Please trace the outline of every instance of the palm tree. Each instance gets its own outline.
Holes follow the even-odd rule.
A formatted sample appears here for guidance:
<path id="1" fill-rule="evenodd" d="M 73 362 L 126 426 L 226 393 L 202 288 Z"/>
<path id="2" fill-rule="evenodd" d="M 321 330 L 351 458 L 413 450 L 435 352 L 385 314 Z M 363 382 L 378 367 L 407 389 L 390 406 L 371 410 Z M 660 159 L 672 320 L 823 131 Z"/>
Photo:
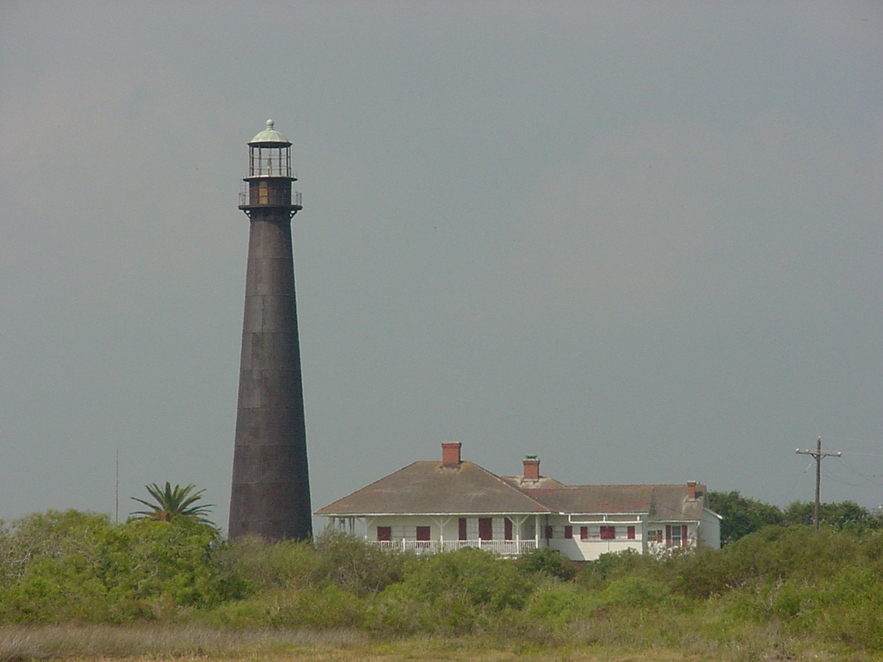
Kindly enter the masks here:
<path id="1" fill-rule="evenodd" d="M 199 522 L 211 524 L 210 520 L 205 516 L 215 504 L 207 504 L 193 505 L 202 498 L 203 490 L 194 491 L 195 485 L 191 484 L 184 487 L 177 485 L 173 487 L 167 481 L 162 489 L 156 483 L 145 486 L 150 495 L 154 498 L 154 503 L 135 497 L 130 498 L 148 507 L 148 510 L 131 513 L 144 519 L 168 521 L 181 517 L 189 518 Z"/>

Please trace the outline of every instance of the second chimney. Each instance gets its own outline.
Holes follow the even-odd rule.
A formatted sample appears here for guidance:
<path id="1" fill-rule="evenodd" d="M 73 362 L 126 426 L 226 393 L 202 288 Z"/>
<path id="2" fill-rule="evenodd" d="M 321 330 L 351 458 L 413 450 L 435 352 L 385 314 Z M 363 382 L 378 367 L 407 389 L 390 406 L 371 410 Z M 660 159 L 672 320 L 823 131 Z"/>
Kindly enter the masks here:
<path id="1" fill-rule="evenodd" d="M 690 500 L 696 500 L 696 491 L 697 481 L 688 481 L 687 484 L 687 498 Z"/>
<path id="2" fill-rule="evenodd" d="M 442 442 L 442 462 L 443 466 L 459 466 L 461 463 L 461 442 Z"/>
<path id="3" fill-rule="evenodd" d="M 539 458 L 535 455 L 527 455 L 523 462 L 523 478 L 529 480 L 537 480 L 540 478 L 539 467 Z"/>

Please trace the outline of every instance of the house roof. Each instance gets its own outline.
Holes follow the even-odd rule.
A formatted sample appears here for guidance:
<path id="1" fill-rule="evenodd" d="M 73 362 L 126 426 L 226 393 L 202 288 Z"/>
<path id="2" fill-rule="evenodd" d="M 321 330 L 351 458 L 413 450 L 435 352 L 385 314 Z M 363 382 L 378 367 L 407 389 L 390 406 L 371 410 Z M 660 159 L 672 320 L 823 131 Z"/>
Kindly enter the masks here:
<path id="1" fill-rule="evenodd" d="M 471 462 L 465 461 L 453 466 L 437 461 L 417 461 L 315 512 L 319 515 L 331 516 L 338 515 L 361 516 L 365 515 L 426 513 L 431 514 L 527 514 L 548 512 L 547 508 L 532 497 L 494 474 Z"/>
<path id="2" fill-rule="evenodd" d="M 689 500 L 687 484 L 669 485 L 613 485 L 567 486 L 552 488 L 525 489 L 526 492 L 545 505 L 553 512 L 575 514 L 618 514 L 647 513 L 653 520 L 669 521 L 697 520 L 702 518 L 705 505 L 704 486 L 696 485 L 697 498 Z"/>
<path id="3" fill-rule="evenodd" d="M 459 460 L 459 444 L 455 462 L 417 461 L 315 512 L 321 516 L 357 516 L 431 514 L 471 515 L 486 514 L 527 514 L 550 513 L 592 515 L 615 514 L 646 514 L 654 521 L 693 521 L 701 519 L 706 508 L 706 487 L 695 483 L 695 498 L 690 499 L 688 484 L 662 485 L 592 485 L 568 486 L 544 475 L 534 479 L 521 476 L 500 477 L 471 462 Z"/>

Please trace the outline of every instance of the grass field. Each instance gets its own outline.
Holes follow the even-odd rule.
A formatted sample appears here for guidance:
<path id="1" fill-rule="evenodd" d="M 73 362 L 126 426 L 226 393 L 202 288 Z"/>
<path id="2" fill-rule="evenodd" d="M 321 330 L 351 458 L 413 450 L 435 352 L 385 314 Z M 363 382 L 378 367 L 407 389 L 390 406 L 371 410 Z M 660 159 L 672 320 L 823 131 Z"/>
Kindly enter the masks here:
<path id="1" fill-rule="evenodd" d="M 67 662 L 125 660 L 129 662 L 155 662 L 159 660 L 232 662 L 300 660 L 319 662 L 401 662 L 413 660 L 463 662 L 530 662 L 544 660 L 571 662 L 717 662 L 724 660 L 770 662 L 792 660 L 826 662 L 871 662 L 883 660 L 883 656 L 802 648 L 795 641 L 788 644 L 772 643 L 766 648 L 732 646 L 726 649 L 698 651 L 650 648 L 636 649 L 606 646 L 548 648 L 522 645 L 518 641 L 492 642 L 478 638 L 412 638 L 387 642 L 373 641 L 361 633 L 344 631 L 329 632 L 277 629 L 255 630 L 224 630 L 190 626 L 109 626 L 58 625 L 37 627 L 8 626 L 0 628 L 0 662 L 25 662 L 29 660 L 63 660 Z"/>

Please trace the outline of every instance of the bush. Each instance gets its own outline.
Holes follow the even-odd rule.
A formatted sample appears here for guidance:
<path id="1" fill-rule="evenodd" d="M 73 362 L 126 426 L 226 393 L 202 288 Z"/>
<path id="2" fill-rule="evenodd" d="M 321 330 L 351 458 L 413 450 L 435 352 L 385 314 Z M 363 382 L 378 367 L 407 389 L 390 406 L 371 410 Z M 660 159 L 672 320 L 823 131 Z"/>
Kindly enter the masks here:
<path id="1" fill-rule="evenodd" d="M 327 585 L 320 588 L 279 590 L 264 593 L 249 599 L 223 604 L 206 615 L 203 620 L 211 625 L 247 629 L 274 627 L 313 629 L 341 629 L 361 627 L 364 619 L 365 603 L 354 595 L 334 585 Z"/>
<path id="2" fill-rule="evenodd" d="M 134 521 L 124 524 L 112 524 L 106 516 L 72 511 L 62 512 L 50 511 L 24 518 L 5 528 L 0 539 L 0 578 L 0 619 L 22 622 L 57 622 L 71 619 L 92 622 L 119 621 L 140 617 L 155 617 L 168 610 L 186 606 L 211 606 L 227 596 L 211 557 L 218 535 L 212 527 L 188 520 L 172 522 Z"/>
<path id="3" fill-rule="evenodd" d="M 240 587 L 240 598 L 263 592 L 297 588 L 303 589 L 320 584 L 324 576 L 324 561 L 313 545 L 308 542 L 282 541 L 271 543 L 259 537 L 248 536 L 229 542 L 220 549 L 218 555 L 218 562 L 231 583 Z"/>
<path id="4" fill-rule="evenodd" d="M 409 567 L 409 572 L 401 583 L 391 585 L 379 595 L 370 613 L 371 628 L 393 634 L 427 631 L 448 634 L 461 634 L 475 631 L 478 627 L 488 625 L 490 619 L 507 610 L 518 610 L 524 607 L 534 585 L 515 565 L 492 554 L 475 548 L 465 548 L 452 552 L 447 552 L 420 559 Z"/>
<path id="5" fill-rule="evenodd" d="M 605 588 L 601 595 L 601 605 L 615 607 L 643 608 L 660 604 L 665 600 L 669 593 L 669 587 L 662 582 L 645 577 L 637 576 L 631 576 L 614 580 Z"/>
<path id="6" fill-rule="evenodd" d="M 526 575 L 541 575 L 564 581 L 572 580 L 577 575 L 573 563 L 558 551 L 550 548 L 540 548 L 518 557 L 515 562 L 517 568 Z"/>
<path id="7" fill-rule="evenodd" d="M 352 535 L 336 531 L 329 528 L 315 538 L 315 548 L 322 561 L 322 573 L 325 579 L 345 590 L 359 596 L 365 596 L 375 594 L 392 584 L 402 580 L 404 569 L 408 560 L 407 555 L 397 552 L 383 550 L 378 547 Z"/>
<path id="8" fill-rule="evenodd" d="M 641 554 L 633 550 L 627 550 L 620 552 L 603 554 L 596 560 L 585 563 L 576 578 L 578 583 L 582 586 L 589 589 L 603 589 L 610 581 L 622 577 L 635 575 L 652 576 L 660 574 L 663 560 L 650 555 Z"/>
<path id="9" fill-rule="evenodd" d="M 596 603 L 587 592 L 573 583 L 548 585 L 535 593 L 525 611 L 525 616 L 528 620 L 542 623 L 554 631 L 564 631 L 577 619 L 586 615 L 592 610 Z"/>

